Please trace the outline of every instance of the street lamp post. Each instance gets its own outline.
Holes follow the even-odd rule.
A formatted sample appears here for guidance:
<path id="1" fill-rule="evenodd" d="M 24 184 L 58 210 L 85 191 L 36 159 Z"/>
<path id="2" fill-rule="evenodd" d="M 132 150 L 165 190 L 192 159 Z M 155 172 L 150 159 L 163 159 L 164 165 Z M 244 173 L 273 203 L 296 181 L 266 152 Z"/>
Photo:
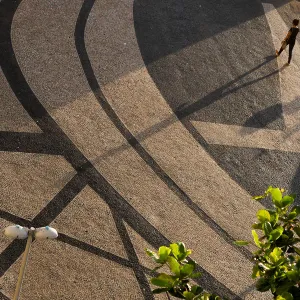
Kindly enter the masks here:
<path id="1" fill-rule="evenodd" d="M 19 225 L 13 225 L 5 228 L 4 233 L 8 237 L 15 239 L 27 239 L 26 247 L 24 252 L 20 269 L 17 283 L 14 295 L 13 300 L 18 300 L 20 293 L 23 279 L 30 249 L 31 244 L 33 240 L 33 238 L 38 239 L 56 239 L 58 235 L 57 230 L 49 226 L 38 228 L 31 227 L 30 229 Z"/>

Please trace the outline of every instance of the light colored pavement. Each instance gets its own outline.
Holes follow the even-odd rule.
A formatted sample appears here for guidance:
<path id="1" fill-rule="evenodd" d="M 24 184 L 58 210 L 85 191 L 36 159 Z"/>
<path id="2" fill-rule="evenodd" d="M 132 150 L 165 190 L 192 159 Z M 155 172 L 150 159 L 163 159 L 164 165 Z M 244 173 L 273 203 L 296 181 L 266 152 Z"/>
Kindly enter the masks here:
<path id="1" fill-rule="evenodd" d="M 287 51 L 283 51 L 278 59 L 281 97 L 285 127 L 284 131 L 278 130 L 262 129 L 246 127 L 234 125 L 229 125 L 194 121 L 193 124 L 206 140 L 210 144 L 232 145 L 231 146 L 259 148 L 300 153 L 300 134 L 299 129 L 300 114 L 299 93 L 300 79 L 298 75 L 300 68 L 300 49 L 299 42 L 296 41 L 293 53 L 292 63 L 287 67 L 288 56 Z M 270 27 L 275 49 L 279 50 L 282 41 L 289 29 L 273 5 L 268 3 L 263 3 L 264 10 Z"/>
<path id="2" fill-rule="evenodd" d="M 146 247 L 155 248 L 169 241 L 184 241 L 193 251 L 193 255 L 203 273 L 202 285 L 232 299 L 269 299 L 269 294 L 263 295 L 254 291 L 248 249 L 240 249 L 232 245 L 233 240 L 250 238 L 250 228 L 261 205 L 252 201 L 248 192 L 232 179 L 194 138 L 169 105 L 145 66 L 136 35 L 132 1 L 74 1 L 50 2 L 22 0 L 13 16 L 11 39 L 14 52 L 11 61 L 15 58 L 31 90 L 27 88 L 18 71 L 16 63 L 4 64 L 1 80 L 4 112 L 0 114 L 2 146 L 0 156 L 2 168 L 0 186 L 2 195 L 0 227 L 17 222 L 36 225 L 46 222 L 59 230 L 59 241 L 34 242 L 21 299 L 153 299 L 147 283 L 153 265 L 143 252 Z M 1 292 L 8 297 L 12 296 L 17 276 L 23 244 L 11 243 L 1 236 Z M 224 134 L 221 129 L 202 131 L 207 124 L 198 122 L 193 125 L 209 140 L 215 131 L 213 143 Z M 231 139 L 238 139 L 234 124 L 229 126 Z M 273 6 L 270 12 L 278 22 L 282 22 Z M 281 72 L 281 85 L 285 84 L 285 73 Z M 261 137 L 257 137 L 257 144 L 261 143 Z M 163 295 L 154 299 L 163 299 Z"/>

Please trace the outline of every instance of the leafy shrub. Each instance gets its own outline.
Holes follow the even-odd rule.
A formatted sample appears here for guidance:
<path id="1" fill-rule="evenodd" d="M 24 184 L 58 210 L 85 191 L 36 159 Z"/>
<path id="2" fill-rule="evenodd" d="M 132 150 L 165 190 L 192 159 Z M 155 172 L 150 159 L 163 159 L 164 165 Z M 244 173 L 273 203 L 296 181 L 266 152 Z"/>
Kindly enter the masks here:
<path id="1" fill-rule="evenodd" d="M 276 300 L 287 300 L 300 299 L 300 291 L 299 287 L 300 281 L 300 249 L 297 244 L 300 242 L 300 224 L 298 218 L 300 214 L 300 206 L 291 206 L 295 200 L 296 194 L 284 195 L 284 189 L 274 188 L 270 186 L 267 190 L 264 195 L 253 197 L 256 201 L 266 198 L 270 198 L 275 209 L 262 209 L 257 212 L 257 216 L 258 222 L 254 223 L 252 233 L 254 243 L 258 250 L 253 253 L 254 263 L 252 277 L 253 279 L 258 278 L 256 285 L 257 291 L 264 292 L 270 290 Z M 245 241 L 236 241 L 235 244 L 242 246 L 250 243 Z"/>
<path id="2" fill-rule="evenodd" d="M 166 292 L 169 299 L 169 294 L 178 298 L 190 300 L 222 300 L 219 296 L 205 292 L 199 285 L 190 285 L 190 279 L 196 278 L 201 276 L 201 273 L 195 271 L 196 263 L 189 256 L 192 251 L 186 248 L 183 242 L 169 244 L 169 247 L 165 246 L 160 246 L 158 252 L 154 252 L 146 248 L 147 255 L 151 257 L 158 265 L 153 271 L 156 271 L 163 266 L 166 265 L 170 268 L 171 275 L 164 273 L 160 273 L 155 277 L 151 278 L 151 283 L 159 288 L 153 290 L 154 294 L 162 293 Z"/>

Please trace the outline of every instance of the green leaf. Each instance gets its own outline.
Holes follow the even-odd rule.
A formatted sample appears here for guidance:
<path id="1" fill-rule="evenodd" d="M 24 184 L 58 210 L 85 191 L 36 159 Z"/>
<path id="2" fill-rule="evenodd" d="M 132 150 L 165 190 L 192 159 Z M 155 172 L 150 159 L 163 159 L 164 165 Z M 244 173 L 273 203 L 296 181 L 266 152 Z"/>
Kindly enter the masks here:
<path id="1" fill-rule="evenodd" d="M 270 192 L 272 196 L 272 200 L 276 207 L 281 208 L 282 206 L 282 201 L 281 203 L 282 198 L 282 194 L 279 188 L 272 188 Z"/>
<path id="2" fill-rule="evenodd" d="M 292 220 L 297 217 L 297 213 L 295 212 L 290 212 L 288 216 L 288 220 Z"/>
<path id="3" fill-rule="evenodd" d="M 189 276 L 191 279 L 196 278 L 197 278 L 201 277 L 202 273 L 200 272 L 196 272 L 189 275 Z"/>
<path id="4" fill-rule="evenodd" d="M 292 294 L 289 293 L 289 292 L 286 292 L 282 293 L 283 294 L 277 296 L 276 299 L 277 300 L 292 300 L 294 299 L 292 295 Z"/>
<path id="5" fill-rule="evenodd" d="M 263 292 L 268 291 L 270 288 L 271 287 L 268 281 L 264 278 L 260 278 L 256 283 L 256 287 L 258 291 Z"/>
<path id="6" fill-rule="evenodd" d="M 274 241 L 278 239 L 282 234 L 284 230 L 283 227 L 280 226 L 278 227 L 272 231 L 269 235 L 269 239 L 270 241 Z"/>
<path id="7" fill-rule="evenodd" d="M 296 270 L 290 270 L 292 271 L 288 271 L 286 274 L 289 280 L 293 281 L 298 282 L 299 278 L 299 272 Z"/>
<path id="8" fill-rule="evenodd" d="M 290 205 L 294 202 L 294 198 L 288 195 L 287 195 L 283 197 L 281 202 L 282 208 L 285 207 L 289 206 Z"/>
<path id="9" fill-rule="evenodd" d="M 262 227 L 263 227 L 264 234 L 267 236 L 271 233 L 273 229 L 271 223 L 267 221 L 268 222 L 264 222 Z"/>
<path id="10" fill-rule="evenodd" d="M 170 247 L 172 251 L 173 256 L 179 261 L 182 261 L 186 259 L 188 255 L 190 255 L 192 251 L 190 249 L 186 249 L 185 244 L 183 242 L 180 242 L 176 243 L 170 244 Z"/>
<path id="11" fill-rule="evenodd" d="M 252 272 L 252 277 L 251 275 L 252 279 L 253 279 L 257 278 L 260 274 L 260 270 L 257 264 L 256 263 L 253 267 Z"/>
<path id="12" fill-rule="evenodd" d="M 162 273 L 157 276 L 158 277 L 151 278 L 151 283 L 157 286 L 162 287 L 171 288 L 173 285 L 175 281 L 175 279 L 171 276 L 167 274 L 163 273 Z"/>
<path id="13" fill-rule="evenodd" d="M 179 250 L 180 253 L 185 253 L 186 252 L 186 248 L 184 243 L 182 242 L 178 242 Z"/>
<path id="14" fill-rule="evenodd" d="M 165 246 L 161 246 L 158 251 L 159 259 L 161 262 L 162 263 L 166 262 L 166 261 L 168 257 L 171 252 L 171 249 L 170 248 Z"/>
<path id="15" fill-rule="evenodd" d="M 252 199 L 256 200 L 260 200 L 265 198 L 265 195 L 260 195 L 258 196 L 253 196 Z"/>
<path id="16" fill-rule="evenodd" d="M 298 247 L 294 246 L 293 247 L 293 248 L 298 255 L 300 255 L 300 249 Z"/>
<path id="17" fill-rule="evenodd" d="M 180 274 L 183 278 L 184 277 L 191 275 L 195 268 L 195 262 L 190 262 L 181 267 Z"/>
<path id="18" fill-rule="evenodd" d="M 180 274 L 180 265 L 177 260 L 173 257 L 169 256 L 167 260 L 169 264 L 171 272 L 175 274 L 177 276 L 181 275 Z"/>
<path id="19" fill-rule="evenodd" d="M 262 243 L 261 245 L 264 250 L 266 250 L 270 248 L 272 243 L 270 242 L 265 242 L 267 243 Z"/>
<path id="20" fill-rule="evenodd" d="M 172 253 L 177 260 L 179 255 L 180 255 L 179 246 L 177 243 L 172 243 L 171 245 L 170 243 L 170 247 L 172 251 Z"/>
<path id="21" fill-rule="evenodd" d="M 262 230 L 262 224 L 260 223 L 254 223 L 252 226 L 253 229 L 257 229 Z"/>
<path id="22" fill-rule="evenodd" d="M 210 294 L 206 293 L 204 293 L 201 297 L 200 299 L 203 300 L 209 300 L 210 296 Z"/>
<path id="23" fill-rule="evenodd" d="M 184 296 L 186 300 L 193 300 L 195 296 L 195 294 L 191 292 L 185 291 L 184 293 L 183 291 L 183 296 Z"/>
<path id="24" fill-rule="evenodd" d="M 264 209 L 260 210 L 257 213 L 257 217 L 260 222 L 263 223 L 267 221 L 270 221 L 270 215 L 268 211 L 266 210 L 262 210 Z"/>
<path id="25" fill-rule="evenodd" d="M 259 240 L 259 238 L 255 230 L 252 230 L 252 235 L 255 243 L 257 247 L 261 248 L 261 244 Z"/>
<path id="26" fill-rule="evenodd" d="M 270 221 L 273 227 L 277 222 L 279 217 L 279 215 L 276 211 L 268 210 L 269 214 L 270 212 L 270 217 L 271 217 Z"/>
<path id="27" fill-rule="evenodd" d="M 286 292 L 288 292 L 291 287 L 294 286 L 294 282 L 286 281 L 285 282 L 281 282 L 279 286 L 277 287 L 276 292 L 279 295 L 281 295 L 285 293 Z"/>
<path id="28" fill-rule="evenodd" d="M 268 265 L 262 263 L 261 261 L 259 264 L 258 262 L 258 268 L 261 270 L 270 270 L 270 265 L 266 266 Z"/>
<path id="29" fill-rule="evenodd" d="M 293 229 L 296 234 L 300 237 L 300 228 L 297 226 L 298 227 L 294 227 Z"/>
<path id="30" fill-rule="evenodd" d="M 291 212 L 288 216 L 288 220 L 293 220 L 298 216 L 297 213 L 293 212 Z"/>
<path id="31" fill-rule="evenodd" d="M 297 216 L 300 215 L 300 206 L 294 206 L 291 211 L 291 213 L 296 213 Z"/>
<path id="32" fill-rule="evenodd" d="M 221 297 L 218 296 L 214 294 L 212 294 L 209 298 L 209 300 L 222 300 Z"/>
<path id="33" fill-rule="evenodd" d="M 148 249 L 146 249 L 146 254 L 150 257 L 156 262 L 159 262 L 159 259 L 158 255 L 154 252 Z"/>
<path id="34" fill-rule="evenodd" d="M 199 295 L 203 290 L 203 288 L 197 285 L 193 285 L 191 288 L 191 292 L 195 295 Z"/>
<path id="35" fill-rule="evenodd" d="M 280 248 L 276 247 L 275 247 L 273 251 L 270 253 L 269 257 L 271 262 L 275 264 L 282 258 L 283 252 Z"/>
<path id="36" fill-rule="evenodd" d="M 178 247 L 179 245 L 178 249 L 179 251 L 178 260 L 180 261 L 186 258 L 188 254 L 187 255 L 187 250 L 184 243 L 182 242 L 178 242 Z"/>
<path id="37" fill-rule="evenodd" d="M 153 294 L 157 294 L 166 292 L 170 289 L 168 288 L 156 288 L 158 289 L 154 289 L 152 292 Z"/>
<path id="38" fill-rule="evenodd" d="M 241 240 L 239 241 L 235 241 L 232 243 L 238 246 L 244 246 L 249 244 L 250 242 L 245 241 Z"/>
<path id="39" fill-rule="evenodd" d="M 271 196 L 272 194 L 272 199 L 275 200 L 281 201 L 282 199 L 282 193 L 280 189 L 278 188 L 273 188 L 270 190 Z"/>

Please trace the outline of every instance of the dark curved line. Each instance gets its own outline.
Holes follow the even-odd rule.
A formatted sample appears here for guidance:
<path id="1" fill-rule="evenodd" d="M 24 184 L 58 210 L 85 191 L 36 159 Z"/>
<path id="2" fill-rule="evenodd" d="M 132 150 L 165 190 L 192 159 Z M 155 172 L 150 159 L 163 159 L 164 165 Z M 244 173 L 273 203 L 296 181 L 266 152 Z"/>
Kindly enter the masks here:
<path id="1" fill-rule="evenodd" d="M 136 138 L 126 127 L 110 105 L 103 93 L 95 75 L 85 46 L 84 34 L 88 16 L 94 4 L 94 0 L 86 0 L 82 7 L 77 20 L 75 31 L 75 43 L 78 55 L 87 80 L 91 89 L 93 92 L 95 97 L 111 121 L 136 152 L 155 173 L 168 187 L 171 190 L 177 195 L 179 199 L 213 230 L 229 244 L 233 247 L 249 260 L 251 260 L 252 255 L 250 251 L 245 248 L 238 247 L 233 244 L 235 240 L 232 236 L 219 225 L 202 209 L 195 203 L 193 201 L 159 165 L 153 158 L 143 147 Z"/>
<path id="2" fill-rule="evenodd" d="M 44 226 L 51 223 L 61 212 L 76 196 L 86 186 L 86 182 L 82 180 L 79 174 L 76 174 L 60 191 L 31 221 L 16 216 L 6 211 L 0 210 L 0 217 L 1 217 L 13 223 L 28 227 L 39 227 Z M 18 258 L 24 251 L 24 247 L 20 246 L 20 243 L 13 241 L 0 255 L 0 278 L 7 270 Z"/>
<path id="3" fill-rule="evenodd" d="M 239 86 L 233 88 L 226 91 L 226 87 L 227 88 L 238 80 L 235 79 L 225 85 L 210 93 L 204 97 L 199 100 L 183 108 L 173 111 L 180 120 L 183 120 L 195 112 L 200 110 L 229 95 L 243 88 L 253 84 L 267 78 L 279 73 L 279 70 L 275 70 L 275 71 L 243 84 Z M 269 60 L 252 69 L 243 75 L 239 77 L 239 79 L 244 77 L 247 73 L 251 73 L 254 69 L 255 70 L 269 62 Z"/>
<path id="4" fill-rule="evenodd" d="M 10 222 L 14 224 L 17 224 L 23 226 L 30 227 L 31 221 L 15 215 L 9 212 L 5 211 L 1 209 L 0 210 L 0 218 L 1 218 Z"/>
<path id="5" fill-rule="evenodd" d="M 11 299 L 6 296 L 1 292 L 0 293 L 0 300 L 9 300 Z"/>
<path id="6" fill-rule="evenodd" d="M 62 242 L 82 250 L 98 256 L 102 257 L 106 259 L 117 263 L 123 266 L 127 267 L 132 268 L 132 263 L 131 261 L 111 253 L 82 241 L 77 240 L 79 239 L 74 238 L 60 232 L 57 239 Z"/>
<path id="7" fill-rule="evenodd" d="M 134 263 L 134 262 L 104 250 L 98 247 L 96 247 L 83 241 L 77 239 L 66 234 L 59 232 L 57 240 L 58 240 L 69 245 L 90 253 L 104 258 L 111 261 L 115 262 L 125 267 L 132 268 Z M 0 209 L 0 218 L 1 218 L 15 224 L 28 227 L 29 228 L 33 226 L 33 222 Z M 153 271 L 141 265 L 138 266 L 148 275 L 153 275 Z M 4 273 L 5 268 L 0 269 L 0 275 Z M 5 257 L 0 255 L 0 260 L 1 262 Z"/>
<path id="8" fill-rule="evenodd" d="M 3 22 L 0 37 L 1 43 L 0 60 L 2 69 L 13 91 L 21 104 L 44 133 L 56 134 L 65 148 L 64 156 L 79 173 L 80 177 L 95 190 L 110 207 L 115 211 L 150 244 L 154 247 L 169 243 L 169 241 L 128 203 L 107 181 L 93 166 L 77 148 L 59 127 L 36 97 L 26 81 L 22 73 L 18 64 L 12 47 L 10 34 L 11 28 L 11 23 L 15 12 L 21 0 L 16 1 L 12 0 L 3 0 L 1 3 L 0 18 Z M 199 267 L 203 274 L 202 278 L 198 281 L 207 289 L 213 288 L 216 291 L 236 299 L 241 299 L 221 283 L 205 270 Z M 5 266 L 2 264 L 11 264 L 8 267 L 20 256 L 24 245 L 19 241 L 15 241 L 1 253 L 1 257 L 7 252 L 7 257 L 11 257 L 11 261 L 4 261 L 1 264 L 1 269 Z M 40 222 L 44 221 L 39 219 Z M 85 1 L 83 8 L 85 7 Z"/>
<path id="9" fill-rule="evenodd" d="M 85 0 L 79 13 L 74 33 L 76 49 L 84 72 L 89 85 L 95 97 L 107 115 L 115 126 L 137 153 L 164 183 L 177 195 L 178 195 L 182 202 L 194 211 L 211 228 L 228 243 L 234 246 L 233 243 L 234 239 L 213 220 L 189 198 L 187 194 L 172 180 L 156 162 L 147 151 L 143 148 L 139 142 L 134 136 L 126 127 L 112 108 L 102 92 L 99 84 L 95 75 L 86 49 L 84 37 L 87 20 L 94 4 L 95 0 Z M 236 249 L 244 255 L 247 259 L 251 260 L 251 252 L 244 248 L 240 248 L 236 247 Z M 231 296 L 239 298 L 239 297 L 222 284 L 223 288 L 230 292 Z M 216 282 L 218 282 L 212 275 L 205 271 L 206 275 Z M 204 273 L 204 268 L 200 270 Z M 220 291 L 220 286 L 216 289 Z"/>
<path id="10" fill-rule="evenodd" d="M 31 153 L 36 153 L 54 155 L 64 155 L 64 149 L 56 136 L 52 134 L 39 133 L 17 132 L 8 132 L 0 131 L 0 151 L 16 152 Z"/>
<path id="11" fill-rule="evenodd" d="M 26 241 L 24 240 L 13 240 L 0 254 L 0 276 L 1 278 L 4 274 L 21 255 L 24 251 L 26 243 Z"/>
<path id="12" fill-rule="evenodd" d="M 62 233 L 59 233 L 59 235 L 57 239 L 62 242 L 82 250 L 87 252 L 98 256 L 119 264 L 124 267 L 133 268 L 135 263 L 129 260 L 99 248 L 77 239 Z M 139 268 L 145 273 L 151 276 L 156 272 L 154 272 L 150 269 L 144 266 L 139 264 Z"/>
<path id="13" fill-rule="evenodd" d="M 141 268 L 138 257 L 134 249 L 134 247 L 128 233 L 123 220 L 118 214 L 116 210 L 112 210 L 112 215 L 124 247 L 124 248 L 129 259 L 133 264 L 134 267 L 132 268 L 134 273 L 137 280 L 140 284 L 140 288 L 142 293 L 144 297 L 144 299 L 150 300 L 154 300 L 154 296 L 148 283 L 148 280 L 145 274 L 143 269 Z"/>
<path id="14" fill-rule="evenodd" d="M 126 201 L 106 180 L 93 166 L 75 146 L 59 127 L 39 101 L 27 83 L 21 71 L 16 59 L 12 46 L 10 33 L 13 16 L 21 1 L 5 0 L 1 3 L 0 18 L 4 23 L 0 32 L 1 47 L 0 56 L 1 67 L 9 84 L 14 92 L 20 103 L 45 134 L 52 134 L 57 136 L 57 139 L 65 149 L 64 156 L 78 172 L 78 173 L 53 199 L 31 222 L 34 226 L 43 226 L 45 222 L 50 223 L 73 199 L 78 192 L 87 184 L 93 187 L 96 192 L 110 207 L 114 211 L 119 211 L 122 206 L 126 207 L 125 213 L 122 218 L 138 232 L 141 228 L 140 234 L 148 241 L 151 234 L 150 245 L 157 247 L 168 240 L 159 232 L 131 206 L 127 205 Z M 0 275 L 2 276 L 9 267 L 19 258 L 23 251 L 25 243 L 22 241 L 14 240 L 0 255 Z M 144 280 L 138 280 L 142 290 L 149 290 L 149 282 Z M 2 211 L 2 216 L 10 219 L 13 221 L 18 221 L 12 214 Z M 17 223 L 28 224 L 27 220 L 20 218 Z M 137 267 L 134 263 L 132 268 L 136 269 Z M 144 232 L 149 233 L 147 237 Z M 84 251 L 89 251 L 86 247 Z M 131 248 L 126 250 L 133 251 Z M 95 249 L 90 250 L 92 253 Z M 141 273 L 140 267 L 138 272 Z"/>
<path id="15" fill-rule="evenodd" d="M 46 134 L 55 135 L 60 143 L 63 154 L 67 160 L 78 172 L 82 171 L 81 166 L 85 164 L 91 166 L 89 162 L 79 150 L 75 148 L 71 141 L 52 118 L 47 111 L 39 101 L 25 79 L 18 63 L 12 46 L 10 33 L 11 31 L 11 24 L 15 13 L 22 0 L 15 0 L 11 1 L 3 0 L 0 4 L 1 7 L 0 12 L 0 20 L 2 20 L 0 35 L 0 64 L 4 74 L 12 90 L 15 94 L 18 100 L 30 116 L 36 123 L 39 128 Z"/>

